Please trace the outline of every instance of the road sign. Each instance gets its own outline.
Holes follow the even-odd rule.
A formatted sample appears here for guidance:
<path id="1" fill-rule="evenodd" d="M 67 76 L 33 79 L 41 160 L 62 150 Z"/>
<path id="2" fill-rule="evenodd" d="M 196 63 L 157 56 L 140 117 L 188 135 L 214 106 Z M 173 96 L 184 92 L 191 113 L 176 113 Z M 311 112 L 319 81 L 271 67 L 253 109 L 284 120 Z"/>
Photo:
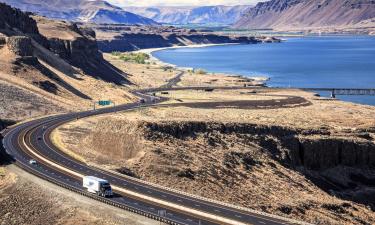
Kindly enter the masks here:
<path id="1" fill-rule="evenodd" d="M 112 102 L 107 100 L 101 100 L 97 103 L 101 106 L 106 106 L 111 105 Z"/>

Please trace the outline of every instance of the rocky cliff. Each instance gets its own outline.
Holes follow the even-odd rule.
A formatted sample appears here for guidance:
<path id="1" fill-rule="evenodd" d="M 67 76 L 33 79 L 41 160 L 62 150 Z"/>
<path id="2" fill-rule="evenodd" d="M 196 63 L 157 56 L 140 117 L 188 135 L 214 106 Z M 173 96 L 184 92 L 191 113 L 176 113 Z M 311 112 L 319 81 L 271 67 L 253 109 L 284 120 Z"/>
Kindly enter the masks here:
<path id="1" fill-rule="evenodd" d="M 366 167 L 375 168 L 375 145 L 374 140 L 375 134 L 375 130 L 360 131 L 347 134 L 335 134 L 323 128 L 320 130 L 304 130 L 273 126 L 266 126 L 251 124 L 229 124 L 196 122 L 181 122 L 177 123 L 148 123 L 141 125 L 146 127 L 148 138 L 166 138 L 171 137 L 179 139 L 193 138 L 199 133 L 209 134 L 207 135 L 218 133 L 224 135 L 231 134 L 235 134 L 246 142 L 253 142 L 267 151 L 276 159 L 282 163 L 295 167 L 303 166 L 304 168 L 314 170 L 324 170 L 333 168 L 338 166 L 357 167 Z M 220 140 L 213 138 L 212 143 Z"/>
<path id="2" fill-rule="evenodd" d="M 223 179 L 226 185 L 230 185 L 231 178 L 221 178 L 227 174 L 234 174 L 238 169 L 252 172 L 250 176 L 242 179 L 237 185 L 241 185 L 259 171 L 266 171 L 268 166 L 280 171 L 281 166 L 288 170 L 287 174 L 297 173 L 304 176 L 304 180 L 309 182 L 330 195 L 343 199 L 365 204 L 375 210 L 375 182 L 375 127 L 364 130 L 360 130 L 341 133 L 323 127 L 319 129 L 297 129 L 285 127 L 234 123 L 200 122 L 144 122 L 138 125 L 144 129 L 145 138 L 152 143 L 165 143 L 162 148 L 153 150 L 162 157 L 169 157 L 165 153 L 167 148 L 176 148 L 175 152 L 181 155 L 180 162 L 178 168 L 183 164 L 186 166 L 184 171 L 177 173 L 178 177 L 183 176 L 189 179 L 198 179 L 198 174 L 203 173 L 203 168 L 197 169 L 195 162 L 192 158 L 207 154 L 208 160 L 212 160 L 215 165 L 214 175 L 219 179 Z M 256 188 L 258 181 L 253 179 L 250 184 L 252 188 Z M 194 155 L 195 148 L 203 148 L 198 155 Z M 294 177 L 286 182 L 289 184 L 296 182 Z M 218 172 L 221 164 L 226 172 Z M 267 173 L 268 179 L 273 179 L 271 173 Z M 213 162 L 201 162 L 207 166 Z M 219 148 L 223 151 L 221 156 Z M 305 181 L 299 181 L 299 185 Z"/>
<path id="3" fill-rule="evenodd" d="M 250 9 L 239 21 L 235 23 L 234 27 L 237 28 L 264 29 L 268 28 L 286 30 L 307 29 L 315 28 L 334 27 L 338 28 L 342 27 L 354 27 L 358 25 L 363 21 L 375 18 L 375 2 L 371 0 L 348 0 L 344 1 L 340 0 L 323 0 L 319 1 L 313 0 L 272 0 L 270 1 L 258 3 L 255 7 Z"/>
<path id="4" fill-rule="evenodd" d="M 17 30 L 23 33 L 30 34 L 39 34 L 36 22 L 31 18 L 30 18 L 28 14 L 23 13 L 22 11 L 17 9 L 13 9 L 9 6 L 3 3 L 0 3 L 0 29 L 4 32 L 12 32 L 12 31 L 16 32 L 16 30 Z"/>
<path id="5" fill-rule="evenodd" d="M 253 44 L 265 42 L 279 42 L 280 40 L 275 38 L 271 38 L 247 36 L 242 36 L 222 35 L 209 32 L 204 33 L 191 29 L 184 29 L 171 26 L 161 26 L 157 27 L 143 26 L 132 26 L 110 25 L 93 26 L 93 28 L 97 33 L 97 41 L 100 50 L 105 52 L 120 51 L 131 51 L 148 48 L 156 48 L 178 46 L 183 46 L 195 44 L 213 44 L 234 43 Z"/>

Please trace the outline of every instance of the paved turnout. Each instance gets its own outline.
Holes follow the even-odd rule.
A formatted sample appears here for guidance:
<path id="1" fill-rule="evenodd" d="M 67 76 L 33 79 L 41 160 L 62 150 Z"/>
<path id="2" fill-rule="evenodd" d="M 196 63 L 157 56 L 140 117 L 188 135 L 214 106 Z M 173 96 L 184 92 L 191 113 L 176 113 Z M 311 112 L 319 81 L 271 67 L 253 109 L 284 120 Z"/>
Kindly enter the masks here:
<path id="1" fill-rule="evenodd" d="M 102 114 L 134 109 L 138 107 L 146 107 L 164 100 L 162 99 L 158 100 L 152 104 L 152 98 L 144 94 L 136 93 L 146 99 L 146 104 L 133 103 L 110 108 L 53 116 L 27 122 L 8 129 L 4 134 L 3 144 L 8 154 L 12 156 L 16 163 L 26 170 L 41 177 L 58 182 L 74 189 L 83 191 L 81 177 L 74 174 L 89 175 L 99 177 L 107 180 L 114 186 L 122 188 L 155 199 L 184 207 L 183 209 L 177 209 L 168 205 L 157 203 L 124 193 L 117 191 L 111 200 L 117 204 L 124 205 L 134 208 L 155 216 L 161 215 L 168 223 L 175 224 L 244 224 L 266 225 L 295 224 L 296 222 L 264 214 L 237 209 L 169 191 L 159 188 L 113 173 L 92 167 L 76 160 L 65 154 L 52 144 L 49 137 L 51 132 L 58 126 L 64 123 L 81 118 Z M 197 211 L 216 216 L 217 218 L 203 216 L 193 212 Z M 37 159 L 38 165 L 29 165 L 29 159 Z M 63 167 L 75 173 L 71 173 L 61 169 Z M 44 159 L 38 158 L 35 153 Z M 224 218 L 228 220 L 220 220 L 220 218 Z M 163 211 L 162 215 L 159 213 Z"/>

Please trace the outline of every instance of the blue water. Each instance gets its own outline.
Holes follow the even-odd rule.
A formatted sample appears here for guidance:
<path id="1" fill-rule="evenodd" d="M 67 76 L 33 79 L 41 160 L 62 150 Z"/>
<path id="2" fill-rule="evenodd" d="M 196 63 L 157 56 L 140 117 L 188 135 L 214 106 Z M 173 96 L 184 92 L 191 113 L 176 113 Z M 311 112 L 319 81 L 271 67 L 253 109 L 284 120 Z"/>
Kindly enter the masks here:
<path id="1" fill-rule="evenodd" d="M 171 49 L 155 52 L 154 56 L 166 62 L 183 67 L 202 68 L 208 71 L 243 75 L 248 76 L 266 76 L 271 78 L 268 86 L 289 87 L 301 87 L 358 88 L 375 88 L 375 37 L 367 36 L 327 36 L 323 37 L 315 37 L 289 38 L 285 41 L 281 43 L 250 45 L 238 45 L 218 46 L 203 48 L 187 48 Z M 375 105 L 375 96 L 339 96 L 340 99 L 359 103 Z"/>

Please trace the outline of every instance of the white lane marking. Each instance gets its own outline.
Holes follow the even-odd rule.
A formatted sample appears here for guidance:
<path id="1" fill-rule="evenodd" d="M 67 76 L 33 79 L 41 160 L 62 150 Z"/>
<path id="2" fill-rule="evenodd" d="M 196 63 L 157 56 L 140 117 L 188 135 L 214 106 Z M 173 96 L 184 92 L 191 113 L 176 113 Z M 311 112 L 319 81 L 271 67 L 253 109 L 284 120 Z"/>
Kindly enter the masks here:
<path id="1" fill-rule="evenodd" d="M 262 224 L 266 224 L 266 223 L 262 221 L 257 221 Z"/>
<path id="2" fill-rule="evenodd" d="M 240 225 L 244 224 L 244 223 L 223 217 L 196 210 L 195 209 L 182 206 L 174 204 L 170 202 L 157 199 L 151 197 L 145 196 L 141 194 L 127 190 L 117 186 L 113 186 L 113 189 L 125 193 L 147 200 L 168 206 L 180 210 L 186 211 L 192 214 L 198 215 L 207 218 L 217 221 L 226 222 L 224 223 Z M 23 145 L 34 155 L 38 158 L 43 160 L 44 162 L 48 163 L 53 166 L 67 172 L 71 174 L 82 178 L 84 175 L 76 172 L 60 165 L 50 160 L 45 158 L 37 153 L 27 145 L 25 139 L 23 139 Z"/>
<path id="3" fill-rule="evenodd" d="M 234 215 L 237 216 L 235 217 L 242 218 L 242 216 L 238 215 Z"/>

